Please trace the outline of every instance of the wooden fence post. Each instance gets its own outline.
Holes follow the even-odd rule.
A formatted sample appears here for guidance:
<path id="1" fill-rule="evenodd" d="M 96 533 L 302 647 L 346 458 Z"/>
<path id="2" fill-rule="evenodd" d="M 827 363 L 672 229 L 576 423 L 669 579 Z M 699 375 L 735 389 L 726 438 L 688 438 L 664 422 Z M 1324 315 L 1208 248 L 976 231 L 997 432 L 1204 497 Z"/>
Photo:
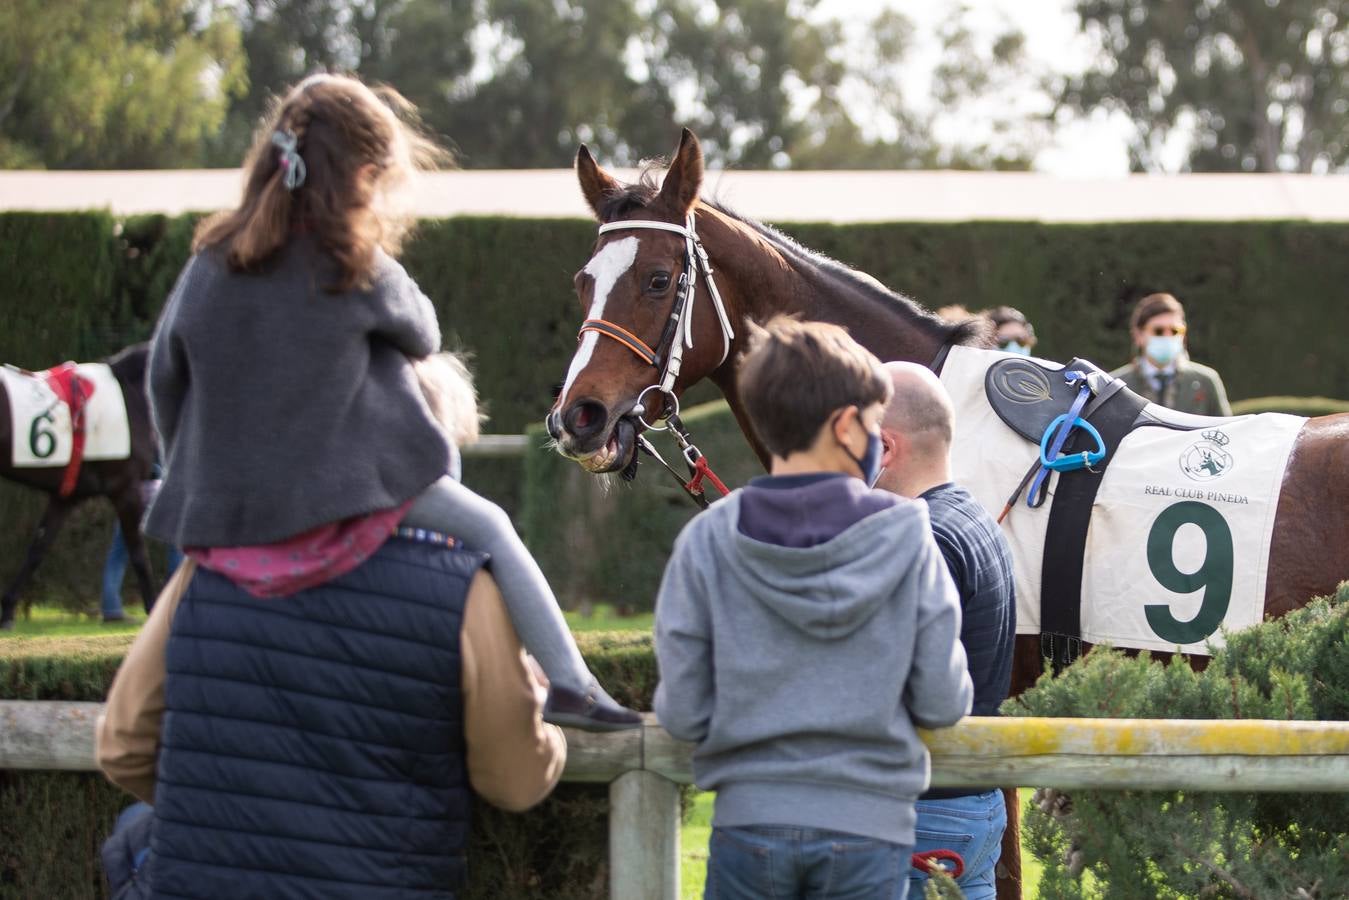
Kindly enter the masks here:
<path id="1" fill-rule="evenodd" d="M 625 772 L 610 784 L 609 857 L 610 900 L 680 900 L 680 801 L 679 786 L 663 777 L 647 770 Z"/>

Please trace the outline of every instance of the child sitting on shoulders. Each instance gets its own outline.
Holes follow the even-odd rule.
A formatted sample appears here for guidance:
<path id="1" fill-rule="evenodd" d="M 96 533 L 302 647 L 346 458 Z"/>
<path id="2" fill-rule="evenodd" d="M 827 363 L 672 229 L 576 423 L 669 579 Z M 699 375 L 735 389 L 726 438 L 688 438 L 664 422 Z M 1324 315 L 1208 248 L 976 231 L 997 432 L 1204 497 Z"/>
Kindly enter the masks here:
<path id="1" fill-rule="evenodd" d="M 148 378 L 153 416 L 164 447 L 165 477 L 144 529 L 260 597 L 279 597 L 330 581 L 368 559 L 415 506 L 425 525 L 462 538 L 497 561 L 493 567 L 517 630 L 551 681 L 547 720 L 595 730 L 637 727 L 641 717 L 615 703 L 588 671 L 541 574 L 501 510 L 448 478 L 452 449 L 419 390 L 411 362 L 439 350 L 440 330 L 429 300 L 395 258 L 406 223 L 389 208 L 395 189 L 435 158 L 435 148 L 410 125 L 412 106 L 388 87 L 375 91 L 350 76 L 316 75 L 292 88 L 267 117 L 244 164 L 246 186 L 239 207 L 204 220 L 194 236 L 193 253 L 166 304 L 152 342 Z"/>

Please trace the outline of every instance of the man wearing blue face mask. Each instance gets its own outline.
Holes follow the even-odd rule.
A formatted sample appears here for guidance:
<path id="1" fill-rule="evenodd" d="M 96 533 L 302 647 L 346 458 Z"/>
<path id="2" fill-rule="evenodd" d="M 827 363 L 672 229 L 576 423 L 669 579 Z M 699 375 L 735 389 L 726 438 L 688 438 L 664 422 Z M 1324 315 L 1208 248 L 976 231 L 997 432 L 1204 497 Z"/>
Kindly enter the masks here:
<path id="1" fill-rule="evenodd" d="M 994 325 L 996 346 L 1001 350 L 1022 355 L 1031 355 L 1037 340 L 1033 326 L 1022 312 L 1010 306 L 1000 306 L 985 312 Z"/>
<path id="2" fill-rule="evenodd" d="M 1185 344 L 1186 326 L 1184 308 L 1175 297 L 1167 293 L 1156 293 L 1143 297 L 1137 304 L 1131 318 L 1131 335 L 1138 353 L 1133 361 L 1110 374 L 1123 379 L 1129 388 L 1149 400 L 1178 411 L 1209 416 L 1231 416 L 1231 411 L 1223 383 L 1216 370 L 1189 360 Z"/>

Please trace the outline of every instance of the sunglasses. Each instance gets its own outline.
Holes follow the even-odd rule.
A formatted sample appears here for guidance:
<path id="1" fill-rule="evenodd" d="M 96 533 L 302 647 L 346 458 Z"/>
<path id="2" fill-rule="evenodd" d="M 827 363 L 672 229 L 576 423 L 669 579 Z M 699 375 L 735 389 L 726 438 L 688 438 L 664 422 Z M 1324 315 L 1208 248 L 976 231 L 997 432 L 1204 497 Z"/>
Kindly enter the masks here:
<path id="1" fill-rule="evenodd" d="M 1165 326 L 1153 326 L 1145 330 L 1146 334 L 1152 336 L 1184 336 L 1187 331 L 1187 327 L 1183 324 L 1175 327 Z"/>

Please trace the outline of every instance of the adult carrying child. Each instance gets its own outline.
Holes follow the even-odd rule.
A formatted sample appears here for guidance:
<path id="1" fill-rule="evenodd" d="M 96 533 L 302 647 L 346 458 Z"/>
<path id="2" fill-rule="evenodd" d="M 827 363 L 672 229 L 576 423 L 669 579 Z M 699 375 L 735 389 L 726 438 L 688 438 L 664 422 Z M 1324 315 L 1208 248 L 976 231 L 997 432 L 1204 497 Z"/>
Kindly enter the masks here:
<path id="1" fill-rule="evenodd" d="M 436 148 L 416 131 L 412 107 L 390 88 L 373 90 L 354 78 L 317 74 L 288 91 L 264 123 L 244 164 L 245 186 L 240 206 L 205 220 L 196 231 L 191 257 L 168 300 L 152 342 L 148 378 L 153 416 L 164 446 L 165 473 L 162 487 L 147 515 L 145 533 L 185 549 L 188 555 L 257 597 L 283 597 L 330 582 L 372 556 L 417 503 L 418 525 L 451 535 L 489 555 L 516 628 L 550 680 L 547 720 L 595 730 L 636 727 L 641 717 L 615 703 L 587 670 L 541 572 L 500 510 L 447 477 L 451 450 L 419 390 L 411 363 L 440 349 L 440 332 L 432 304 L 395 258 L 408 221 L 395 212 L 395 200 L 417 171 L 436 160 Z"/>

